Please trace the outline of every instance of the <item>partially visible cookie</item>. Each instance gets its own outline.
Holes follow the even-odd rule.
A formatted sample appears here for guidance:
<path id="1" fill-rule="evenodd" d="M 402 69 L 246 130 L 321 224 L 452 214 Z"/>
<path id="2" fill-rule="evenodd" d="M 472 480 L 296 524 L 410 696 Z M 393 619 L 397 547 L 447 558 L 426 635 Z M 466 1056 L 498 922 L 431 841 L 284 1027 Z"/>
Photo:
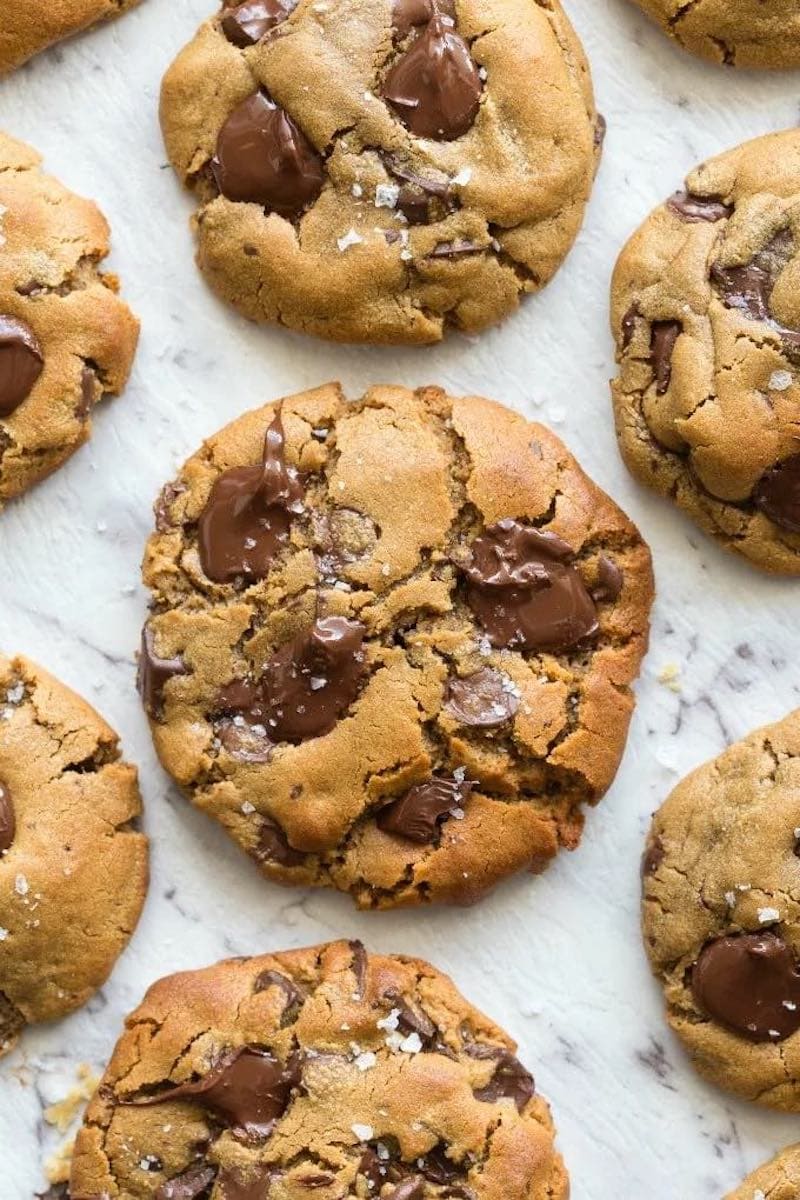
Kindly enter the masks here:
<path id="1" fill-rule="evenodd" d="M 116 735 L 87 703 L 25 658 L 0 658 L 0 1055 L 10 1050 L 26 1025 L 55 1019 L 82 1005 L 104 983 L 138 921 L 148 882 L 147 838 L 135 830 L 141 807 L 135 768 L 121 761 Z"/>
<path id="2" fill-rule="evenodd" d="M 3 0 L 0 27 L 0 76 L 11 71 L 42 50 L 101 21 L 114 17 L 136 4 L 140 0 Z"/>
<path id="3" fill-rule="evenodd" d="M 713 1082 L 748 1099 L 779 1109 L 800 1111 L 800 709 L 777 724 L 760 729 L 687 777 L 674 791 L 655 816 L 644 861 L 643 929 L 652 966 L 666 993 L 668 1021 L 685 1044 L 697 1069 Z"/>
<path id="4" fill-rule="evenodd" d="M 615 777 L 633 707 L 631 687 L 647 644 L 652 584 L 649 552 L 635 528 L 550 431 L 480 397 L 453 398 L 436 388 L 376 387 L 352 402 L 332 383 L 246 414 L 205 443 L 161 495 L 143 568 L 153 601 L 140 656 L 140 685 L 160 760 L 194 803 L 218 820 L 271 878 L 286 884 L 328 886 L 350 893 L 363 908 L 476 900 L 504 877 L 525 868 L 542 870 L 561 846 L 577 846 L 585 807 L 598 801 Z"/>
<path id="5" fill-rule="evenodd" d="M 796 1200 L 800 1193 L 800 1143 L 786 1148 L 770 1161 L 754 1172 L 737 1188 L 726 1196 L 723 1200 Z"/>
<path id="6" fill-rule="evenodd" d="M 461 997 L 448 978 L 418 959 L 369 956 L 359 943 L 342 943 L 227 962 L 158 981 L 129 1019 L 76 1140 L 70 1190 L 73 1198 L 112 1196 L 127 1200 L 299 1200 L 341 1200 L 441 1200 L 465 1196 L 480 1200 L 567 1200 L 569 1181 L 556 1149 L 551 1115 L 508 1036 Z"/>
<path id="7" fill-rule="evenodd" d="M 247 316 L 342 342 L 433 343 L 451 327 L 476 333 L 515 310 L 522 295 L 540 290 L 556 272 L 578 233 L 599 158 L 603 125 L 595 110 L 588 63 L 558 0 L 543 4 L 522 0 L 325 0 L 283 0 L 238 4 L 226 1 L 181 53 L 164 78 L 160 116 L 168 155 L 181 180 L 197 194 L 198 262 L 211 287 Z"/>
<path id="8" fill-rule="evenodd" d="M 722 544 L 764 569 L 787 574 L 800 574 L 800 130 L 791 130 L 753 140 L 698 167 L 688 178 L 684 189 L 654 211 L 626 245 L 617 263 L 612 286 L 612 329 L 616 339 L 619 373 L 612 386 L 620 451 L 638 480 L 670 498 Z"/>
<path id="9" fill-rule="evenodd" d="M 800 11 L 795 0 L 728 0 L 636 0 L 640 7 L 658 22 L 677 43 L 689 52 L 728 66 L 759 68 L 788 68 L 800 65 Z"/>
<path id="10" fill-rule="evenodd" d="M 117 278 L 100 272 L 99 265 L 109 252 L 109 229 L 94 203 L 76 196 L 40 169 L 41 158 L 34 150 L 0 132 L 0 507 L 62 464 L 90 436 L 92 408 L 104 395 L 120 393 L 128 378 L 138 338 L 138 322 L 117 294 Z"/>

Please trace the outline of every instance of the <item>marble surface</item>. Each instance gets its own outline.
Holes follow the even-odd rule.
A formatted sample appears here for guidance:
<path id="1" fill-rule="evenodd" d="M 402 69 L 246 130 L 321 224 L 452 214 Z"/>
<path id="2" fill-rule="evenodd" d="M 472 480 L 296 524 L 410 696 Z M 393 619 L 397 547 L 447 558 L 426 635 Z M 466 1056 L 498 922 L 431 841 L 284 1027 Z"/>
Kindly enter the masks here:
<path id="1" fill-rule="evenodd" d="M 454 338 L 441 347 L 415 351 L 334 347 L 285 333 L 250 327 L 215 301 L 194 270 L 188 220 L 191 205 L 167 167 L 156 121 L 161 72 L 209 9 L 209 0 L 145 0 L 142 7 L 110 26 L 46 54 L 0 85 L 0 125 L 40 148 L 48 166 L 70 186 L 98 199 L 113 225 L 114 266 L 144 326 L 140 352 L 127 395 L 98 412 L 93 440 L 66 468 L 0 517 L 0 644 L 33 656 L 92 701 L 121 733 L 126 754 L 139 765 L 153 847 L 153 886 L 139 931 L 108 985 L 84 1011 L 52 1028 L 31 1031 L 0 1069 L 0 1136 L 3 1200 L 28 1200 L 42 1181 L 42 1163 L 62 1138 L 43 1120 L 43 1107 L 69 1090 L 79 1061 L 102 1066 L 126 1014 L 152 980 L 174 969 L 202 965 L 220 957 L 358 935 L 372 948 L 420 954 L 451 973 L 465 992 L 514 1033 L 555 1113 L 577 1200 L 620 1200 L 645 1194 L 657 1200 L 716 1200 L 770 1152 L 800 1136 L 800 1122 L 730 1100 L 697 1079 L 662 1021 L 660 996 L 649 977 L 638 933 L 638 860 L 649 815 L 681 775 L 757 724 L 776 719 L 798 703 L 796 584 L 766 579 L 721 553 L 667 505 L 637 489 L 621 466 L 614 442 L 607 384 L 613 366 L 606 303 L 610 271 L 622 241 L 698 160 L 750 136 L 798 123 L 798 76 L 737 75 L 685 58 L 625 0 L 566 0 L 589 53 L 601 108 L 610 122 L 605 156 L 583 234 L 555 282 L 502 327 L 475 341 Z M 653 546 L 659 591 L 652 639 L 625 761 L 610 795 L 589 818 L 584 843 L 539 879 L 516 879 L 475 910 L 358 916 L 341 896 L 284 891 L 268 884 L 205 817 L 189 809 L 157 766 L 134 687 L 134 652 L 147 601 L 137 579 L 154 494 L 201 438 L 250 406 L 335 377 L 354 392 L 372 382 L 440 383 L 455 392 L 482 391 L 554 426 L 592 474 L 631 514 Z M 658 678 L 673 663 L 680 671 L 671 688 Z"/>

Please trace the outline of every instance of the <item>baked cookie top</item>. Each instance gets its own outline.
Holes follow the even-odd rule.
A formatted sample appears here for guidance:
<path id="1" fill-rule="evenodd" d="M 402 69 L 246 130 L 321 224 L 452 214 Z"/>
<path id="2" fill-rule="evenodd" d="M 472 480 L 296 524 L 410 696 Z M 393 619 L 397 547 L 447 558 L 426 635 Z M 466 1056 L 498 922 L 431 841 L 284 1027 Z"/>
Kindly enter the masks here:
<path id="1" fill-rule="evenodd" d="M 93 203 L 77 196 L 40 170 L 40 156 L 28 146 L 0 133 L 0 506 L 60 466 L 90 436 L 92 407 L 107 394 L 119 394 L 128 378 L 138 338 L 138 322 L 117 294 L 117 279 L 98 270 L 109 251 L 109 230 L 105 219 Z"/>
<path id="2" fill-rule="evenodd" d="M 3 0 L 0 34 L 0 75 L 7 73 L 47 47 L 85 29 L 98 22 L 114 17 L 136 4 L 137 0 L 45 0 Z"/>
<path id="3" fill-rule="evenodd" d="M 655 816 L 644 861 L 643 929 L 652 966 L 665 991 L 669 1022 L 685 1044 L 698 1070 L 717 1084 L 751 1100 L 777 1108 L 800 1112 L 800 745 L 800 709 L 777 724 L 760 729 L 685 778 Z"/>
<path id="4" fill-rule="evenodd" d="M 87 703 L 27 659 L 0 657 L 0 1055 L 10 1050 L 25 1025 L 57 1018 L 82 1005 L 104 983 L 138 921 L 148 882 L 147 838 L 135 830 L 141 807 L 135 768 L 121 761 L 116 734 Z"/>
<path id="5" fill-rule="evenodd" d="M 800 131 L 793 130 L 753 140 L 698 167 L 687 179 L 685 188 L 655 210 L 626 245 L 617 263 L 612 286 L 612 323 L 620 371 L 612 386 L 622 456 L 638 479 L 671 498 L 726 548 L 737 551 L 759 567 L 788 574 L 800 573 L 800 137 Z"/>
<path id="6" fill-rule="evenodd" d="M 800 1193 L 800 1143 L 786 1148 L 773 1159 L 750 1175 L 739 1187 L 725 1197 L 725 1200 L 795 1200 Z"/>
<path id="7" fill-rule="evenodd" d="M 246 414 L 207 442 L 161 495 L 143 569 L 153 599 L 140 657 L 140 683 L 160 760 L 196 804 L 220 821 L 271 877 L 285 883 L 332 886 L 348 892 L 364 907 L 388 907 L 434 900 L 471 902 L 505 876 L 526 867 L 542 868 L 562 844 L 573 848 L 580 838 L 583 804 L 596 802 L 614 778 L 633 705 L 630 688 L 646 646 L 652 582 L 649 552 L 634 527 L 549 431 L 484 398 L 451 398 L 437 388 L 376 387 L 351 403 L 334 383 Z"/>
<path id="8" fill-rule="evenodd" d="M 181 178 L 196 194 L 199 265 L 216 291 L 247 315 L 338 341 L 425 343 L 439 341 L 449 326 L 475 332 L 503 318 L 517 306 L 520 295 L 546 285 L 564 258 L 580 227 L 603 139 L 584 53 L 558 1 L 534 5 L 527 0 L 339 0 L 268 0 L 225 6 L 204 24 L 164 77 L 160 116 L 169 158 Z"/>
<path id="9" fill-rule="evenodd" d="M 172 976 L 155 984 L 129 1020 L 77 1138 L 70 1189 L 74 1199 L 107 1195 L 124 1200 L 254 1200 L 301 1200 L 311 1191 L 321 1199 L 435 1200 L 464 1195 L 486 1200 L 567 1200 L 569 1182 L 555 1146 L 550 1113 L 507 1035 L 462 998 L 448 978 L 418 959 L 368 955 L 360 944 L 341 942 L 311 949 L 224 962 L 204 970 Z"/>
<path id="10" fill-rule="evenodd" d="M 638 4 L 651 16 L 685 49 L 692 53 L 728 66 L 765 68 L 784 68 L 800 65 L 800 13 L 795 0 L 740 0 L 695 0 L 694 4 L 681 0 L 637 0 Z"/>

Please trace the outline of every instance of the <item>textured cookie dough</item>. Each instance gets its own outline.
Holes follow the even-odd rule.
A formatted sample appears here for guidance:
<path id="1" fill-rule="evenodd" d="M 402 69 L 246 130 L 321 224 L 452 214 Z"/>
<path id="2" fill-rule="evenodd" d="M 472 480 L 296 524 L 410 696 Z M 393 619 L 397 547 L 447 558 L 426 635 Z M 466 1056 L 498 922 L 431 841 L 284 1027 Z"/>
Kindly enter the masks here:
<path id="1" fill-rule="evenodd" d="M 795 1200 L 800 1194 L 800 1143 L 786 1148 L 773 1159 L 749 1176 L 740 1187 L 727 1195 L 723 1200 Z"/>
<path id="2" fill-rule="evenodd" d="M 694 54 L 728 66 L 763 68 L 785 68 L 800 65 L 800 14 L 796 0 L 729 0 L 635 0 L 653 18 L 685 49 Z"/>
<path id="3" fill-rule="evenodd" d="M 164 491 L 156 507 L 157 528 L 145 552 L 144 579 L 153 596 L 140 659 L 140 682 L 160 760 L 195 804 L 216 818 L 271 878 L 288 884 L 332 886 L 350 893 L 362 907 L 389 907 L 431 901 L 472 902 L 505 876 L 525 868 L 542 869 L 561 846 L 577 846 L 583 824 L 582 807 L 600 799 L 615 775 L 633 706 L 631 686 L 646 647 L 652 582 L 649 554 L 637 531 L 550 432 L 483 398 L 451 398 L 440 390 L 376 387 L 352 403 L 334 383 L 249 413 L 208 441 Z"/>
<path id="4" fill-rule="evenodd" d="M 94 204 L 75 195 L 40 170 L 41 159 L 34 150 L 0 132 L 0 507 L 62 464 L 90 436 L 92 407 L 107 394 L 119 394 L 128 379 L 138 338 L 138 322 L 117 294 L 117 278 L 100 272 L 99 265 L 109 252 L 107 222 Z"/>
<path id="5" fill-rule="evenodd" d="M 549 1110 L 506 1034 L 464 1000 L 447 978 L 419 959 L 368 955 L 359 943 L 341 942 L 321 947 L 223 962 L 204 970 L 172 976 L 155 984 L 129 1019 L 76 1141 L 71 1180 L 72 1199 L 109 1195 L 118 1200 L 265 1200 L 303 1200 L 310 1194 L 322 1200 L 436 1200 L 466 1196 L 481 1200 L 568 1200 L 567 1174 L 553 1144 L 554 1132 Z"/>
<path id="6" fill-rule="evenodd" d="M 713 1082 L 748 1099 L 779 1109 L 800 1111 L 800 761 L 800 709 L 776 725 L 761 728 L 685 778 L 655 816 L 644 861 L 643 929 L 652 967 L 665 990 L 668 1020 L 685 1044 L 697 1069 Z"/>
<path id="7" fill-rule="evenodd" d="M 99 22 L 113 17 L 133 6 L 139 0 L 2 0 L 0 28 L 0 76 L 11 71 L 44 49 Z"/>
<path id="8" fill-rule="evenodd" d="M 617 345 L 618 375 L 612 385 L 618 437 L 627 466 L 640 481 L 673 500 L 719 542 L 764 569 L 787 574 L 800 574 L 800 131 L 792 130 L 751 141 L 700 166 L 689 176 L 685 187 L 650 216 L 622 250 L 612 284 L 612 326 Z"/>
<path id="9" fill-rule="evenodd" d="M 82 1005 L 104 983 L 136 925 L 148 886 L 147 839 L 135 830 L 141 807 L 135 768 L 120 760 L 117 736 L 88 704 L 27 659 L 0 657 L 0 1055 L 11 1049 L 25 1025 L 55 1019 Z"/>
<path id="10" fill-rule="evenodd" d="M 544 4 L 521 0 L 333 0 L 267 0 L 224 7 L 205 23 L 165 76 L 160 117 L 170 161 L 200 203 L 195 220 L 199 266 L 214 289 L 246 315 L 338 341 L 429 343 L 440 340 L 448 327 L 476 332 L 510 314 L 523 293 L 537 291 L 550 280 L 577 236 L 599 158 L 603 125 L 595 110 L 588 63 L 558 0 Z"/>

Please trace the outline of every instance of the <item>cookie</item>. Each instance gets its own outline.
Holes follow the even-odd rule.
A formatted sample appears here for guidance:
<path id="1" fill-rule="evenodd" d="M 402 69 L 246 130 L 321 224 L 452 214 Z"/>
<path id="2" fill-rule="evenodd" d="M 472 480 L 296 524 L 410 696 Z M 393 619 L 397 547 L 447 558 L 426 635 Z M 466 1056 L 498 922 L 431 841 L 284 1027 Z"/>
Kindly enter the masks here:
<path id="1" fill-rule="evenodd" d="M 773 1159 L 749 1176 L 740 1187 L 729 1193 L 725 1200 L 795 1200 L 800 1193 L 800 1143 L 786 1148 Z"/>
<path id="2" fill-rule="evenodd" d="M 555 1147 L 551 1115 L 508 1036 L 461 997 L 449 979 L 420 959 L 368 955 L 359 943 L 338 942 L 327 946 L 223 962 L 203 970 L 171 976 L 155 984 L 129 1019 L 76 1141 L 71 1178 L 72 1200 L 106 1195 L 141 1200 L 251 1200 L 301 1200 L 310 1193 L 322 1200 L 349 1195 L 360 1200 L 436 1200 L 465 1195 L 480 1200 L 568 1200 L 568 1178 Z"/>
<path id="3" fill-rule="evenodd" d="M 583 823 L 582 807 L 597 802 L 614 778 L 634 703 L 630 689 L 646 647 L 652 583 L 649 553 L 633 525 L 587 477 L 552 433 L 481 397 L 453 398 L 436 388 L 375 387 L 353 402 L 331 384 L 250 412 L 209 440 L 161 495 L 143 569 L 153 608 L 143 634 L 139 681 L 160 760 L 194 804 L 216 818 L 270 877 L 284 883 L 336 887 L 366 907 L 473 901 L 504 877 L 525 868 L 541 870 L 561 846 L 577 846 Z"/>
<path id="4" fill-rule="evenodd" d="M 326 0 L 263 0 L 225 6 L 204 24 L 167 73 L 162 89 L 161 122 L 170 161 L 199 204 L 195 220 L 200 268 L 215 291 L 246 315 L 339 342 L 436 343 L 450 327 L 476 333 L 514 311 L 522 295 L 543 288 L 561 264 L 579 230 L 599 157 L 603 126 L 594 106 L 588 63 L 558 0 L 532 5 L 529 0 Z"/>
<path id="5" fill-rule="evenodd" d="M 86 702 L 27 659 L 0 657 L 0 1055 L 10 1050 L 26 1025 L 56 1019 L 81 1006 L 103 984 L 130 937 L 142 908 L 148 880 L 147 839 L 135 829 L 141 808 L 135 768 L 120 760 L 117 735 Z"/>
<path id="6" fill-rule="evenodd" d="M 0 34 L 0 76 L 13 70 L 42 50 L 95 24 L 113 17 L 133 6 L 139 0 L 47 0 L 3 0 Z"/>
<path id="7" fill-rule="evenodd" d="M 615 270 L 612 289 L 612 326 L 617 345 L 618 376 L 612 385 L 618 437 L 626 465 L 641 482 L 673 500 L 722 545 L 767 571 L 800 574 L 800 287 L 800 131 L 793 130 L 753 140 L 700 166 L 688 177 L 685 188 L 653 212 L 624 248 Z"/>
<path id="8" fill-rule="evenodd" d="M 643 929 L 652 967 L 666 994 L 668 1021 L 684 1043 L 697 1069 L 713 1082 L 748 1099 L 779 1109 L 800 1111 L 800 856 L 800 709 L 781 722 L 755 732 L 683 780 L 655 816 L 644 861 Z"/>
<path id="9" fill-rule="evenodd" d="M 788 68 L 800 65 L 800 13 L 794 0 L 736 0 L 735 5 L 728 0 L 698 0 L 688 3 L 683 0 L 637 0 L 638 4 L 682 47 L 693 54 L 727 66 L 758 68 Z"/>
<path id="10" fill-rule="evenodd" d="M 138 339 L 138 322 L 117 294 L 117 278 L 100 272 L 99 264 L 109 253 L 107 222 L 94 204 L 73 194 L 40 169 L 40 156 L 28 146 L 0 133 L 0 506 L 58 468 L 90 436 L 92 407 L 107 394 L 119 394 L 128 379 Z"/>

